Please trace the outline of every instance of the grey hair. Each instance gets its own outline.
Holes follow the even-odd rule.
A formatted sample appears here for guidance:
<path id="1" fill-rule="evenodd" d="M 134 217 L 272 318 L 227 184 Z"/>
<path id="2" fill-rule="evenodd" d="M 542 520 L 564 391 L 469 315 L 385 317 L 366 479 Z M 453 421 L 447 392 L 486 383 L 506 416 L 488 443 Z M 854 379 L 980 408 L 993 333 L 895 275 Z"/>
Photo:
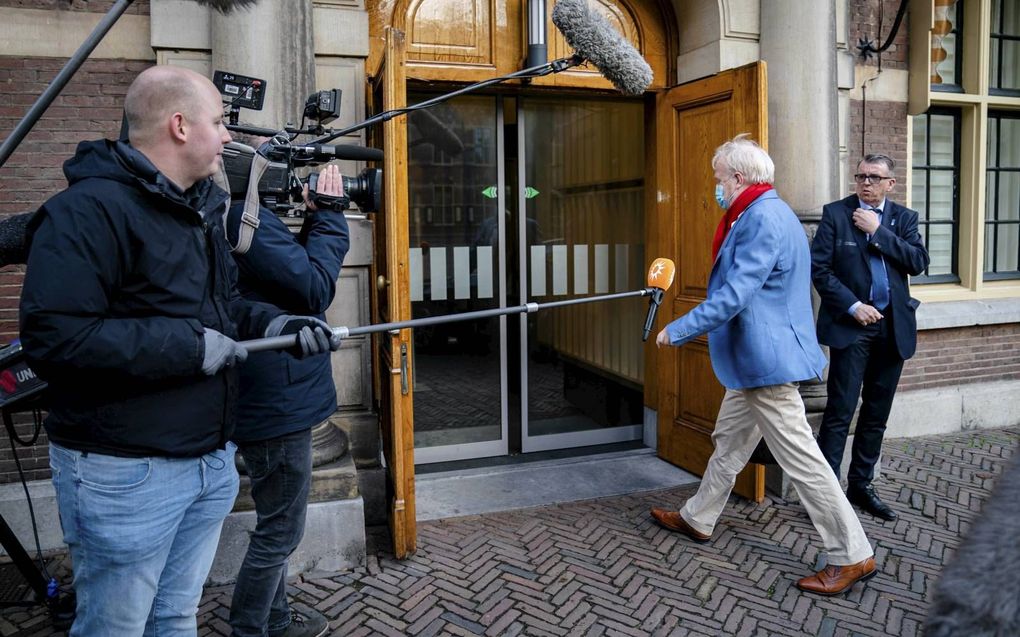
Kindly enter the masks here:
<path id="1" fill-rule="evenodd" d="M 748 133 L 743 133 L 726 142 L 717 148 L 712 160 L 713 170 L 722 167 L 726 169 L 732 174 L 739 173 L 743 175 L 750 184 L 774 183 L 775 167 L 773 160 L 757 143 L 750 139 Z"/>
<path id="2" fill-rule="evenodd" d="M 890 157 L 888 155 L 875 153 L 866 155 L 861 161 L 860 163 L 875 164 L 884 164 L 886 167 L 890 175 L 894 174 L 895 168 L 895 161 Z"/>

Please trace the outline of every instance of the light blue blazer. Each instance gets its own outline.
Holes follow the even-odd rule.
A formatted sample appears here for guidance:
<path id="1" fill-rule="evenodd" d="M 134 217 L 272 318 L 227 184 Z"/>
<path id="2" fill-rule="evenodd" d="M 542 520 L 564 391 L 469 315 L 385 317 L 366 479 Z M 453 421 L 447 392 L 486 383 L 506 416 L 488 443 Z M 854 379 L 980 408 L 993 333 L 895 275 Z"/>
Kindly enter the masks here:
<path id="1" fill-rule="evenodd" d="M 817 342 L 811 303 L 811 265 L 808 241 L 797 215 L 771 189 L 752 202 L 733 225 L 721 247 L 710 276 L 706 300 L 685 315 L 666 326 L 672 345 L 679 346 L 707 332 L 713 369 L 720 382 L 729 389 L 743 389 L 820 378 L 827 361 Z"/>

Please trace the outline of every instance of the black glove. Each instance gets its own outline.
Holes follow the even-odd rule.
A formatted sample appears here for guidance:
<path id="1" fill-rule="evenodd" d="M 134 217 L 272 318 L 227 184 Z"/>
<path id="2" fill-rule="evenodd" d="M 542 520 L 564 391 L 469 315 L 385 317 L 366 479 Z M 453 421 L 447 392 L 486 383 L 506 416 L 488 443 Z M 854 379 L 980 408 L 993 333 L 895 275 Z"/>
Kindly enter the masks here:
<path id="1" fill-rule="evenodd" d="M 212 376 L 219 372 L 223 367 L 246 361 L 248 353 L 239 343 L 217 331 L 209 328 L 204 328 L 203 340 L 204 344 L 204 354 L 201 371 L 207 375 Z"/>
<path id="2" fill-rule="evenodd" d="M 334 351 L 340 348 L 341 340 L 340 335 L 335 335 L 328 324 L 318 318 L 304 316 L 282 315 L 272 320 L 266 329 L 265 336 L 270 337 L 292 334 L 298 334 L 296 346 L 286 351 L 298 358 Z"/>

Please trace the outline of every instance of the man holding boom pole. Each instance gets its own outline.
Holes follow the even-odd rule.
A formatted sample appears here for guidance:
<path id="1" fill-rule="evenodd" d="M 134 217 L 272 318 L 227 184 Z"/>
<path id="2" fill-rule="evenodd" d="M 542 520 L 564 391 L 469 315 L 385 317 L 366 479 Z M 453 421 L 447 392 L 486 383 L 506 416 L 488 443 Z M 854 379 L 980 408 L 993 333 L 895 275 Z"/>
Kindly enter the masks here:
<path id="1" fill-rule="evenodd" d="M 300 357 L 328 351 L 330 331 L 313 317 L 289 317 L 273 306 L 239 299 L 234 288 L 235 269 L 222 233 L 212 221 L 224 211 L 229 195 L 211 183 L 229 135 L 224 127 L 220 94 L 208 79 L 180 67 L 156 66 L 140 73 L 124 96 L 130 142 L 102 140 L 81 143 L 74 158 L 63 165 L 70 187 L 45 203 L 29 224 L 29 253 L 20 309 L 22 345 L 32 369 L 47 383 L 49 455 L 61 525 L 73 562 L 77 607 L 71 637 L 101 635 L 195 635 L 198 601 L 215 553 L 222 524 L 239 489 L 232 438 L 238 383 L 236 366 L 248 357 L 236 338 L 293 333 L 300 335 Z"/>
<path id="2" fill-rule="evenodd" d="M 815 442 L 796 383 L 821 376 L 826 361 L 814 334 L 810 290 L 810 258 L 807 240 L 797 216 L 772 188 L 775 166 L 766 152 L 743 134 L 717 148 L 713 161 L 717 202 L 725 211 L 713 241 L 714 264 L 709 281 L 707 298 L 692 311 L 667 325 L 656 337 L 657 346 L 680 346 L 707 332 L 713 369 L 726 390 L 712 437 L 715 448 L 696 494 L 677 512 L 654 508 L 650 512 L 657 523 L 700 543 L 708 542 L 740 471 L 763 436 L 775 458 L 792 481 L 828 553 L 828 565 L 821 572 L 798 580 L 797 587 L 821 595 L 837 595 L 877 573 L 872 549 L 860 523 Z"/>

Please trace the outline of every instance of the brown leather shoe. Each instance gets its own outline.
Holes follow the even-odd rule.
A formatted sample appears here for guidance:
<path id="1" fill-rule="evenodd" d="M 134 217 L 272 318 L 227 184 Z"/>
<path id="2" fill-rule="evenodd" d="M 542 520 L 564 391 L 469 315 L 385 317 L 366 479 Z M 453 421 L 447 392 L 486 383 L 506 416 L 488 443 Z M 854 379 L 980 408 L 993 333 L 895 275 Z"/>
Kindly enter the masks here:
<path id="1" fill-rule="evenodd" d="M 711 540 L 711 536 L 699 532 L 692 528 L 682 517 L 679 512 L 669 511 L 665 509 L 654 507 L 650 512 L 654 520 L 661 526 L 667 529 L 681 533 L 685 535 L 692 540 L 699 543 L 705 543 Z"/>
<path id="2" fill-rule="evenodd" d="M 857 582 L 867 580 L 878 574 L 873 556 L 862 561 L 855 564 L 840 566 L 831 565 L 813 575 L 801 579 L 795 584 L 798 588 L 805 591 L 827 596 L 837 595 L 847 591 Z"/>

